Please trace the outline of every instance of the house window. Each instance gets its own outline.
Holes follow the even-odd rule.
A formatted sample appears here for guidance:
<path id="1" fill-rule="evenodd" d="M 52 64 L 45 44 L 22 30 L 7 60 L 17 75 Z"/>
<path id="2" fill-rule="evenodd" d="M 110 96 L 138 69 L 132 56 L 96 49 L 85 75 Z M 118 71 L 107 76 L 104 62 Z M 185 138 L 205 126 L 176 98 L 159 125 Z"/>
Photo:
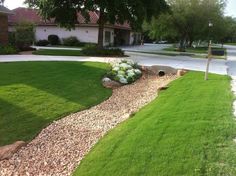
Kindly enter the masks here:
<path id="1" fill-rule="evenodd" d="M 105 31 L 105 41 L 106 43 L 110 43 L 111 41 L 111 32 L 109 31 Z"/>

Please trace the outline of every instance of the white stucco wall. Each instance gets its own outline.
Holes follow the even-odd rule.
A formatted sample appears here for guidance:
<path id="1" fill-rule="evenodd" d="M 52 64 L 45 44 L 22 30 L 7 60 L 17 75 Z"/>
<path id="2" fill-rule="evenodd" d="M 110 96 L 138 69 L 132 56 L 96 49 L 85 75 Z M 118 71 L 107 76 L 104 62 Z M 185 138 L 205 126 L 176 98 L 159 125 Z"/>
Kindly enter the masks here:
<path id="1" fill-rule="evenodd" d="M 37 26 L 36 29 L 36 40 L 41 40 L 45 39 L 47 40 L 49 35 L 53 35 L 51 34 L 58 35 L 60 39 L 65 38 L 72 36 L 75 36 L 82 42 L 97 43 L 97 38 L 98 32 L 97 28 L 93 27 L 76 27 L 75 30 L 72 30 L 70 31 L 63 28 L 61 28 L 54 26 Z"/>
<path id="2" fill-rule="evenodd" d="M 92 43 L 97 43 L 98 39 L 98 28 L 96 27 L 77 27 L 73 30 L 70 31 L 63 28 L 61 28 L 54 26 L 40 26 L 36 27 L 36 40 L 40 40 L 47 39 L 49 35 L 53 34 L 59 36 L 59 38 L 66 38 L 71 36 L 75 36 L 77 37 L 79 41 L 83 42 Z M 114 30 L 109 28 L 105 28 L 104 31 L 104 45 L 108 45 L 109 43 L 105 43 L 105 31 L 110 31 L 111 33 L 111 39 L 110 43 L 114 43 Z"/>
<path id="3" fill-rule="evenodd" d="M 72 30 L 70 31 L 63 28 L 60 28 L 56 26 L 37 26 L 35 29 L 35 35 L 36 41 L 41 40 L 47 40 L 49 35 L 53 35 L 51 34 L 58 35 L 58 36 L 60 39 L 65 38 L 72 36 L 76 36 L 77 37 L 79 41 L 89 43 L 97 43 L 98 39 L 98 27 L 76 27 L 75 30 Z M 104 28 L 104 46 L 113 45 L 114 43 L 114 29 L 110 28 Z M 108 31 L 111 33 L 111 38 L 110 42 L 106 42 L 105 39 L 105 32 Z M 8 27 L 9 32 L 11 32 L 15 31 L 15 28 L 11 26 Z"/>

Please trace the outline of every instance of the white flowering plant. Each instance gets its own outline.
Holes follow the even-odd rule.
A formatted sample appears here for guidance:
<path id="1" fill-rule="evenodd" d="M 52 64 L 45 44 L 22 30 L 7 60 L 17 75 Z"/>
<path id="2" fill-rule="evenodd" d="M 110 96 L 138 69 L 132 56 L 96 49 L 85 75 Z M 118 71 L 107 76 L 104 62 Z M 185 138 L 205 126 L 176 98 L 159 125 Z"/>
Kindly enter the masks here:
<path id="1" fill-rule="evenodd" d="M 142 73 L 140 69 L 139 68 L 138 64 L 133 62 L 134 61 L 127 60 L 123 60 L 120 62 L 112 65 L 110 70 L 107 74 L 107 77 L 111 79 L 112 80 L 119 82 L 122 84 L 129 84 L 134 82 L 142 76 Z"/>

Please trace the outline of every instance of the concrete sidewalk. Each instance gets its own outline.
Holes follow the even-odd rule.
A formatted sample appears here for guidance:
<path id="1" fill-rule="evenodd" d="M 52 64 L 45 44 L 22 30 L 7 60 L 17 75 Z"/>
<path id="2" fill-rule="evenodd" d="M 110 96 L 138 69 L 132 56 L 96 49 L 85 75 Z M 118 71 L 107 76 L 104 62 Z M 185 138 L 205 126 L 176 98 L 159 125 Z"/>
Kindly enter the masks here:
<path id="1" fill-rule="evenodd" d="M 231 76 L 232 80 L 232 90 L 234 93 L 236 97 L 236 46 L 226 46 L 228 45 L 224 46 L 227 48 L 228 58 L 227 62 L 228 70 L 228 75 Z M 236 118 L 236 102 L 235 100 L 233 107 L 234 105 L 234 114 Z"/>

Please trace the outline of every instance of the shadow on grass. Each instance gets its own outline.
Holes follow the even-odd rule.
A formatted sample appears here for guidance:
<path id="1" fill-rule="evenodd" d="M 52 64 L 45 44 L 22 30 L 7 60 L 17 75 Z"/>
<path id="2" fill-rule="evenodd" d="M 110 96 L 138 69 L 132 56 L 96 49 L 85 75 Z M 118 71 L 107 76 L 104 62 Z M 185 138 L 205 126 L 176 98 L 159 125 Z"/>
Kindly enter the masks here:
<path id="1" fill-rule="evenodd" d="M 0 145 L 6 145 L 18 140 L 28 141 L 28 140 L 33 138 L 35 134 L 40 133 L 38 132 L 50 122 L 50 121 L 35 114 L 29 112 L 25 109 L 18 107 L 15 105 L 1 99 L 0 100 L 0 128 Z"/>
<path id="2" fill-rule="evenodd" d="M 106 72 L 107 67 L 105 64 L 97 63 L 89 63 L 67 62 L 24 62 L 20 63 L 6 63 L 0 64 L 0 86 L 4 86 L 14 84 L 23 84 L 28 85 L 47 92 L 54 95 L 58 96 L 73 102 L 78 103 L 85 106 L 87 105 L 86 101 L 81 101 L 81 96 L 88 99 L 94 100 L 94 98 L 90 97 L 91 94 L 96 95 L 100 93 L 104 90 L 100 82 L 102 77 Z"/>
<path id="3" fill-rule="evenodd" d="M 108 98 L 111 94 L 112 91 L 103 87 L 101 83 L 102 76 L 105 74 L 108 67 L 107 64 L 87 62 L 82 63 L 80 62 L 22 62 L 18 63 L 1 63 L 0 66 L 0 140 L 0 146 L 11 143 L 17 140 L 30 140 L 44 127 L 51 122 L 69 114 L 75 112 L 88 108 L 101 102 Z"/>

